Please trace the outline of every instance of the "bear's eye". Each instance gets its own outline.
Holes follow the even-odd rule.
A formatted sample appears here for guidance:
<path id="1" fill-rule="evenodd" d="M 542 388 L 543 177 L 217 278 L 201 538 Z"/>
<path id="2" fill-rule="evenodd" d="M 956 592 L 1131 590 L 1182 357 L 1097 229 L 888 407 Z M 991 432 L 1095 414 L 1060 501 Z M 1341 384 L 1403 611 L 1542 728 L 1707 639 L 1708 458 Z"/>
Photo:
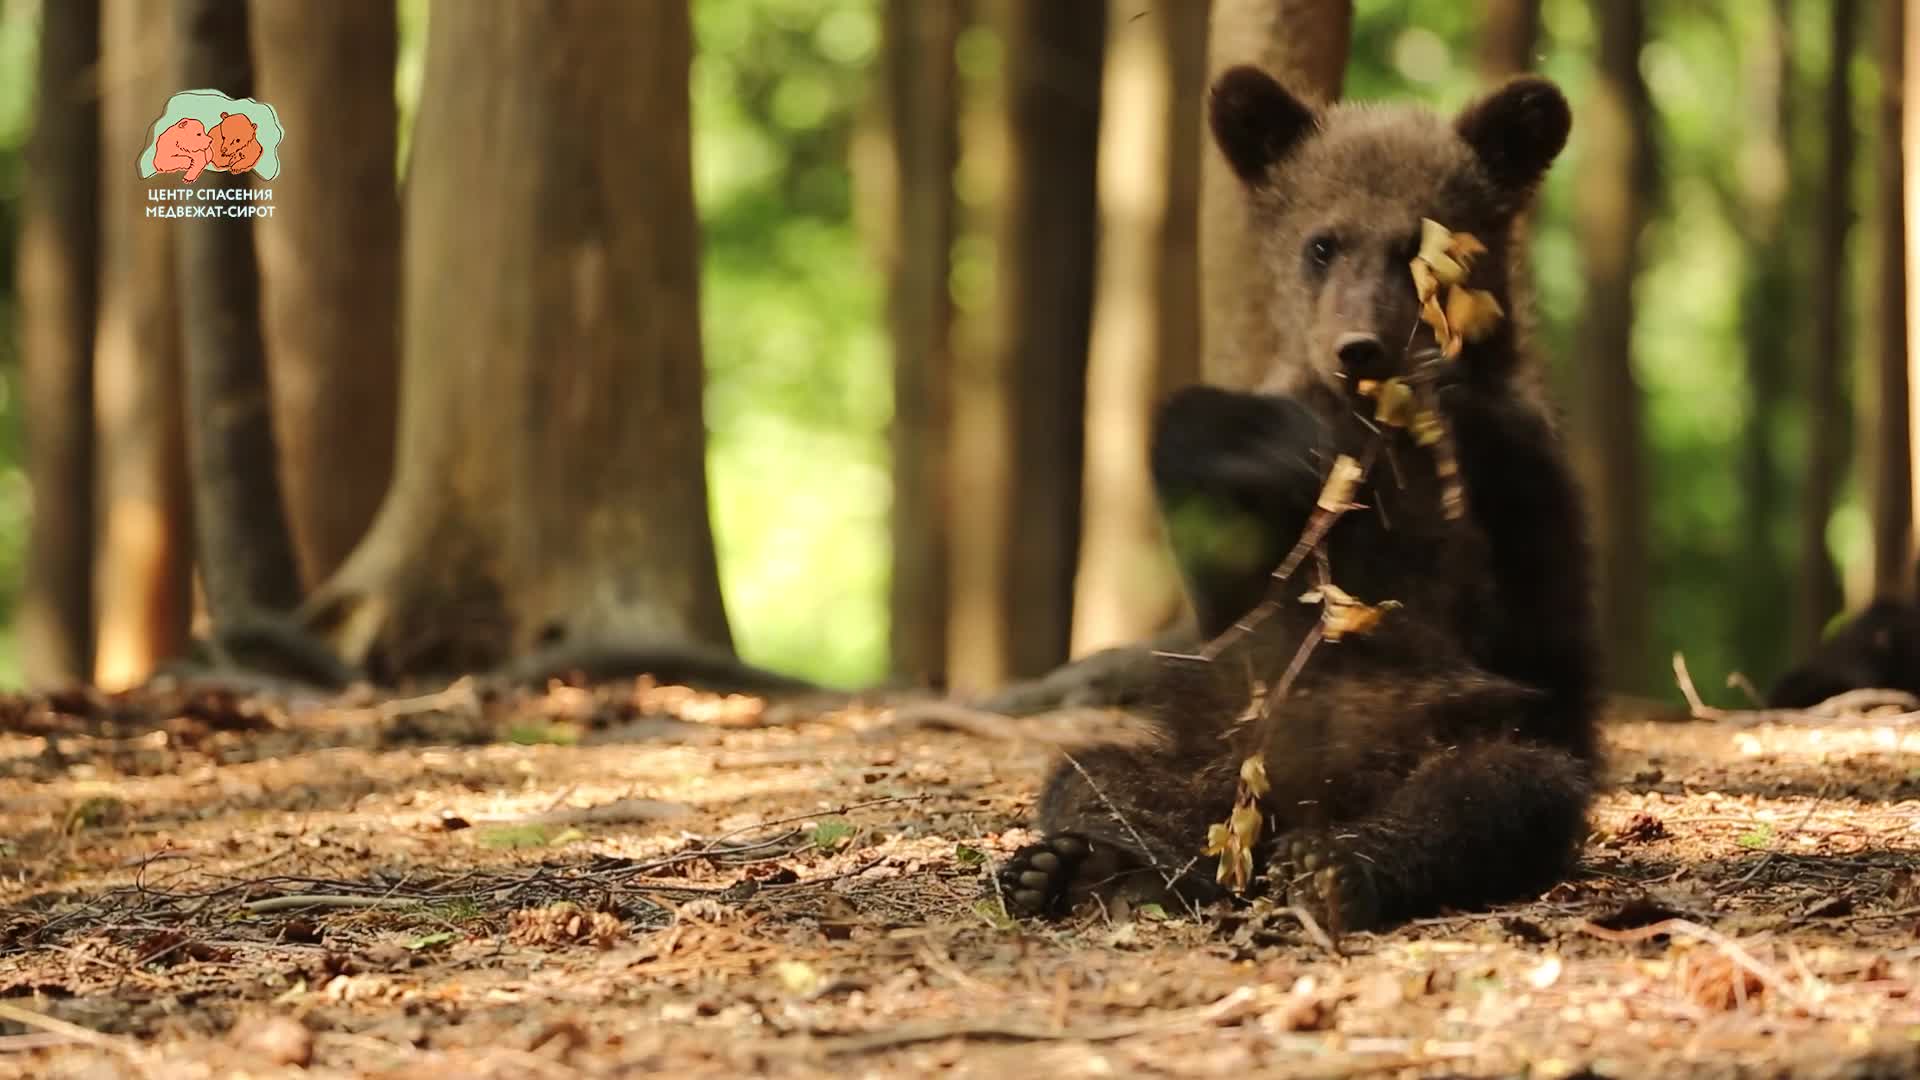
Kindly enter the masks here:
<path id="1" fill-rule="evenodd" d="M 1306 255 L 1309 265 L 1316 270 L 1324 270 L 1329 267 L 1338 251 L 1337 243 L 1331 234 L 1323 233 L 1311 238 L 1306 247 Z"/>

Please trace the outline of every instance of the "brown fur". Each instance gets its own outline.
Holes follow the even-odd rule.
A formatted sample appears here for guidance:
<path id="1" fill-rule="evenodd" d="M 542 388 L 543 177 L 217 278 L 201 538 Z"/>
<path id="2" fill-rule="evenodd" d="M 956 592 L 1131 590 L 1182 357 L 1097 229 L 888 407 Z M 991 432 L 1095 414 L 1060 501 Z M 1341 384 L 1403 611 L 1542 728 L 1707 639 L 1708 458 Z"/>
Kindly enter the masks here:
<path id="1" fill-rule="evenodd" d="M 1313 583 L 1310 567 L 1283 586 L 1274 614 L 1213 663 L 1163 660 L 1147 711 L 1168 731 L 1167 748 L 1080 753 L 1054 773 L 1039 803 L 1046 838 L 1007 867 L 1001 885 L 1019 911 L 1057 912 L 1108 876 L 1166 882 L 1188 899 L 1212 899 L 1212 859 L 1200 859 L 1208 825 L 1228 817 L 1241 758 L 1261 752 L 1275 789 L 1267 799 L 1266 887 L 1305 905 L 1338 929 L 1362 929 L 1452 906 L 1481 906 L 1543 889 L 1564 872 L 1579 848 L 1592 781 L 1597 672 L 1584 529 L 1577 493 L 1517 320 L 1509 319 L 1447 369 L 1439 403 L 1454 433 L 1469 512 L 1457 520 L 1445 513 L 1434 456 L 1400 432 L 1359 498 L 1367 509 L 1347 514 L 1327 538 L 1332 580 L 1364 602 L 1400 602 L 1374 634 L 1319 646 L 1299 675 L 1264 746 L 1250 745 L 1241 726 L 1253 682 L 1275 683 L 1319 613 L 1297 599 Z M 1245 184 L 1277 288 L 1268 309 L 1283 343 L 1264 395 L 1190 388 L 1166 403 L 1155 431 L 1153 473 L 1204 633 L 1216 635 L 1268 596 L 1269 573 L 1304 529 L 1334 456 L 1361 456 L 1376 437 L 1348 392 L 1354 380 L 1407 373 L 1406 345 L 1429 346 L 1408 270 L 1425 216 L 1486 243 L 1471 284 L 1491 290 L 1511 312 L 1515 221 L 1565 140 L 1569 119 L 1560 93 L 1541 80 L 1519 80 L 1449 120 L 1419 109 L 1354 105 L 1312 112 L 1259 71 L 1236 68 L 1216 83 L 1212 118 L 1216 140 Z M 1225 529 L 1244 540 L 1217 548 L 1204 541 Z"/>

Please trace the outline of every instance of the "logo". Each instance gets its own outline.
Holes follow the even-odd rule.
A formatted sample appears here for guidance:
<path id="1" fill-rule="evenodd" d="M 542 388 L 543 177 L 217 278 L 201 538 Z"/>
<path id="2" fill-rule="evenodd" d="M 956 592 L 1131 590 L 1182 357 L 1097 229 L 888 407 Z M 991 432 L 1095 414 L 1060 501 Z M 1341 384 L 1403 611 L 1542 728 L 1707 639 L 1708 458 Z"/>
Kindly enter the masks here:
<path id="1" fill-rule="evenodd" d="M 190 188 L 168 187 L 149 188 L 148 201 L 155 203 L 197 202 L 214 205 L 147 206 L 148 217 L 271 217 L 271 189 L 250 187 L 243 178 L 250 173 L 270 182 L 280 172 L 280 148 L 285 132 L 273 107 L 251 98 L 235 99 L 212 88 L 179 92 L 169 99 L 164 111 L 149 129 L 149 138 L 137 161 L 141 177 L 149 180 L 164 174 L 176 174 Z M 220 174 L 204 185 L 200 183 L 209 173 Z"/>

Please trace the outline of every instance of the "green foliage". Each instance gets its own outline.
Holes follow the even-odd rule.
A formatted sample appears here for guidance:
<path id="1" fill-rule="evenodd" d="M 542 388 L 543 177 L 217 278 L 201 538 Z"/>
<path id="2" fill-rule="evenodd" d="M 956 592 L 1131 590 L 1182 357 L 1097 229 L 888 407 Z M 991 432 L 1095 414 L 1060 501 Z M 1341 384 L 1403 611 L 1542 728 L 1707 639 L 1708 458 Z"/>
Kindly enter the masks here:
<path id="1" fill-rule="evenodd" d="M 811 832 L 812 841 L 818 849 L 825 851 L 834 849 L 853 836 L 855 829 L 850 823 L 835 821 L 827 821 L 816 824 Z"/>
<path id="2" fill-rule="evenodd" d="M 695 0 L 694 169 L 702 232 L 710 490 L 724 592 L 741 652 L 751 661 L 843 686 L 871 682 L 885 670 L 890 377 L 884 291 L 858 184 L 875 156 L 881 29 L 879 0 Z M 1792 376 L 1780 411 L 1760 433 L 1775 462 L 1763 492 L 1773 501 L 1755 538 L 1744 517 L 1758 505 L 1741 469 L 1752 424 L 1747 375 L 1748 342 L 1770 335 L 1786 342 L 1786 364 L 1805 367 L 1806 277 L 1798 239 L 1770 255 L 1779 280 L 1770 293 L 1756 277 L 1737 193 L 1752 177 L 1749 77 L 1770 4 L 1654 4 L 1642 66 L 1654 100 L 1663 184 L 1637 295 L 1635 371 L 1645 395 L 1656 658 L 1684 648 L 1703 687 L 1738 668 L 1764 684 L 1782 665 L 1805 442 L 1804 408 Z M 42 0 L 0 4 L 0 627 L 10 623 L 19 593 L 30 494 L 22 471 L 13 277 L 25 139 L 33 118 L 32 79 Z M 1569 365 L 1578 336 L 1583 284 L 1572 201 L 1587 129 L 1582 121 L 1596 39 L 1590 0 L 1544 0 L 1543 68 L 1576 102 L 1573 142 L 1547 184 L 1532 236 L 1539 333 L 1564 402 L 1577 406 Z M 1348 96 L 1416 100 L 1456 108 L 1479 88 L 1473 53 L 1479 6 L 1451 0 L 1358 0 Z M 1785 233 L 1806 234 L 1821 133 L 1814 105 L 1827 66 L 1824 5 L 1793 5 L 1796 212 Z M 396 82 L 403 161 L 422 76 L 428 0 L 399 0 L 400 59 Z M 1858 478 L 1848 483 L 1828 534 L 1855 596 L 1869 556 Z M 975 309 L 991 291 L 991 237 L 973 232 L 954 251 L 953 293 L 963 312 Z M 989 28 L 966 32 L 958 56 L 970 88 L 990 88 L 1003 51 Z M 1858 199 L 1873 164 L 1871 110 L 1878 74 L 1865 54 L 1854 67 L 1861 122 Z M 980 171 L 962 167 L 956 179 L 968 214 L 988 209 Z M 1853 281 L 1870 283 L 1871 217 L 1855 227 Z M 1672 696 L 1663 660 L 1656 670 L 1617 673 L 1621 684 Z M 12 647 L 0 644 L 0 685 L 17 684 Z"/>
<path id="3" fill-rule="evenodd" d="M 884 283 L 855 226 L 852 160 L 859 150 L 860 111 L 871 103 L 881 28 L 874 0 L 699 0 L 694 7 L 697 50 L 692 84 L 696 191 L 703 228 L 703 295 L 712 510 L 723 584 L 738 648 L 749 661 L 852 686 L 877 679 L 885 669 L 889 483 L 886 431 L 891 412 L 891 380 L 884 328 Z"/>

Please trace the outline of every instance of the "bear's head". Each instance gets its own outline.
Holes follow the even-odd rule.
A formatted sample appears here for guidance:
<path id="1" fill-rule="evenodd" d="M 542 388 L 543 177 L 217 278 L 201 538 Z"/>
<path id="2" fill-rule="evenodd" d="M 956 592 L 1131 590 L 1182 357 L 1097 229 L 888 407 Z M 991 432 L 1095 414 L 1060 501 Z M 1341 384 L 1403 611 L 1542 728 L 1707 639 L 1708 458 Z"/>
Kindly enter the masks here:
<path id="1" fill-rule="evenodd" d="M 247 145 L 255 140 L 257 126 L 244 115 L 221 113 L 221 120 L 213 130 L 213 136 L 217 143 L 217 153 L 224 158 L 239 154 Z"/>
<path id="2" fill-rule="evenodd" d="M 1362 104 L 1308 105 L 1258 68 L 1236 67 L 1222 74 L 1212 88 L 1208 119 L 1216 142 L 1245 189 L 1273 293 L 1263 299 L 1282 354 L 1271 359 L 1277 371 L 1310 372 L 1309 383 L 1329 388 L 1340 375 L 1374 378 L 1401 373 L 1408 348 L 1432 343 L 1432 333 L 1421 323 L 1409 264 L 1419 250 L 1423 217 L 1476 237 L 1489 249 L 1474 262 L 1471 286 L 1489 290 L 1508 312 L 1511 227 L 1567 141 L 1572 119 L 1566 99 L 1552 83 L 1538 77 L 1519 77 L 1448 117 L 1421 108 Z M 1508 319 L 1481 348 L 1513 348 Z"/>
<path id="3" fill-rule="evenodd" d="M 209 149 L 212 141 L 203 124 L 196 119 L 184 118 L 170 127 L 163 137 L 169 137 L 172 144 L 183 150 L 190 152 L 204 151 Z"/>

